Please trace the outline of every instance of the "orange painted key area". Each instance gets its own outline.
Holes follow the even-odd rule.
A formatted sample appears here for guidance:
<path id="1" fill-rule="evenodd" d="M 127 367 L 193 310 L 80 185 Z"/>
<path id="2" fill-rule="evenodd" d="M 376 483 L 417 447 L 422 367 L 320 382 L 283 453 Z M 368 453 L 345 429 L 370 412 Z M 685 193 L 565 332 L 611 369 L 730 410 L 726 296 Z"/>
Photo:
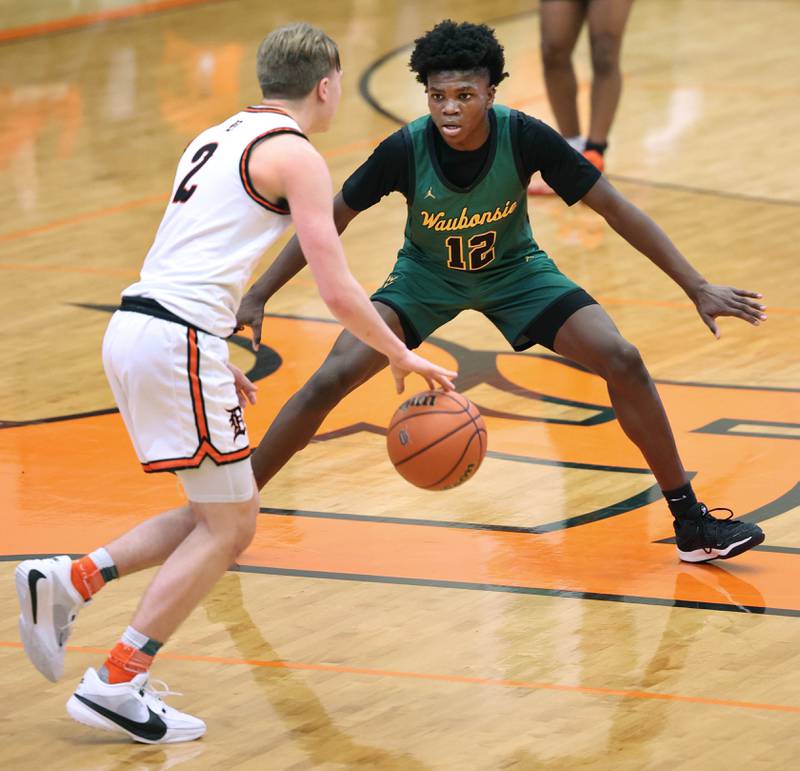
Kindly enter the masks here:
<path id="1" fill-rule="evenodd" d="M 567 593 L 717 603 L 720 584 L 736 603 L 754 607 L 800 611 L 800 561 L 797 554 L 760 550 L 713 573 L 717 580 L 709 587 L 700 580 L 675 586 L 677 574 L 702 575 L 710 569 L 676 563 L 673 545 L 657 542 L 673 534 L 661 499 L 600 520 L 540 533 L 505 532 L 481 529 L 420 524 L 374 521 L 404 516 L 389 503 L 360 520 L 262 516 L 255 540 L 239 561 L 242 565 L 291 571 L 530 589 Z M 114 413 L 4 429 L 0 434 L 0 458 L 11 505 L 4 546 L 7 554 L 84 552 L 158 510 L 180 503 L 180 487 L 170 474 L 146 480 L 140 474 L 120 417 Z M 702 433 L 698 430 L 734 415 L 737 427 L 770 426 L 770 418 L 800 414 L 799 393 L 669 384 L 660 388 L 688 468 L 701 470 L 694 484 L 707 500 L 736 500 L 738 514 L 757 511 L 794 490 L 796 468 L 784 449 L 791 439 L 734 433 Z M 638 453 L 613 420 L 594 426 L 538 423 L 486 415 L 491 451 L 496 457 L 513 456 L 524 470 L 525 461 L 548 461 L 557 475 L 559 463 L 580 464 L 611 477 L 602 467 L 643 469 Z M 265 398 L 248 416 L 251 433 L 268 424 L 277 408 L 310 373 L 339 329 L 330 323 L 271 318 L 266 344 L 290 363 L 259 383 Z M 497 372 L 525 392 L 608 407 L 601 379 L 539 354 L 500 355 L 496 358 Z M 345 433 L 363 423 L 383 427 L 396 399 L 386 373 L 351 395 L 326 421 L 320 434 Z M 506 413 L 523 415 L 536 400 L 518 396 L 508 401 Z M 444 365 L 453 366 L 457 361 L 430 342 L 423 351 Z M 547 526 L 561 517 L 543 515 L 532 506 L 530 527 Z M 319 343 L 294 356 L 292 345 L 300 333 Z M 730 469 L 759 466 L 758 484 L 744 473 L 731 480 Z M 338 439 L 325 441 L 325 453 L 336 453 Z M 757 575 L 757 589 L 741 582 Z M 383 452 L 372 462 L 387 465 Z M 107 490 L 114 489 L 116 502 L 108 500 Z"/>

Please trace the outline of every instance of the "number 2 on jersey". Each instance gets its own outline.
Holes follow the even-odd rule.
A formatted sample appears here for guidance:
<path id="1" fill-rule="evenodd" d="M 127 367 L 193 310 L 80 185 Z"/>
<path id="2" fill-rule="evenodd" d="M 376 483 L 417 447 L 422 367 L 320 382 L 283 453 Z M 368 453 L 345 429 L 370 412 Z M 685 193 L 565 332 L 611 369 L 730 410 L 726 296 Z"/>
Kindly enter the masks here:
<path id="1" fill-rule="evenodd" d="M 188 201 L 196 190 L 197 185 L 194 183 L 191 187 L 187 187 L 190 180 L 213 155 L 218 146 L 218 143 L 211 143 L 203 146 L 196 152 L 191 161 L 196 164 L 185 176 L 178 187 L 172 200 L 173 203 L 184 203 Z"/>

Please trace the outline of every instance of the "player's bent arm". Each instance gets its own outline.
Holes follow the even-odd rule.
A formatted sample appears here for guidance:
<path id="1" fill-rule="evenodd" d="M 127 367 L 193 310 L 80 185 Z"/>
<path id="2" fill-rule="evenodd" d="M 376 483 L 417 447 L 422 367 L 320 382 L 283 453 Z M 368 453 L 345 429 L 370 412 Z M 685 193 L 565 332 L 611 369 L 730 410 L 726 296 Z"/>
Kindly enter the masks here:
<path id="1" fill-rule="evenodd" d="M 300 246 L 317 284 L 321 297 L 336 318 L 359 339 L 393 359 L 401 355 L 407 348 L 391 331 L 376 312 L 364 291 L 352 275 L 347 264 L 334 222 L 330 178 L 324 160 L 314 151 L 296 159 L 292 166 L 292 173 L 287 175 L 285 196 L 289 203 Z"/>
<path id="2" fill-rule="evenodd" d="M 762 294 L 754 291 L 709 283 L 683 256 L 660 227 L 647 215 L 615 190 L 605 178 L 600 178 L 582 200 L 605 218 L 613 229 L 678 283 L 694 303 L 701 318 L 715 336 L 719 337 L 719 332 L 715 319 L 720 316 L 734 316 L 755 325 L 766 319 L 765 306 L 759 302 Z"/>
<path id="3" fill-rule="evenodd" d="M 374 308 L 367 295 L 350 272 L 334 221 L 330 175 L 323 159 L 309 144 L 304 147 L 294 145 L 289 159 L 286 154 L 275 162 L 277 173 L 283 174 L 283 196 L 288 201 L 300 246 L 317 284 L 321 296 L 335 317 L 357 338 L 386 356 L 389 360 L 398 390 L 402 390 L 404 377 L 411 371 L 417 372 L 426 379 L 431 388 L 436 382 L 448 389 L 454 388 L 451 380 L 456 373 L 433 364 L 409 350 L 391 330 Z"/>
<path id="4" fill-rule="evenodd" d="M 330 175 L 323 159 L 311 145 L 297 137 L 280 137 L 262 154 L 256 169 L 250 166 L 250 176 L 260 193 L 269 199 L 286 198 L 296 229 L 300 252 L 294 252 L 294 265 L 303 266 L 297 255 L 304 256 L 313 274 L 321 295 L 333 314 L 353 335 L 388 357 L 398 392 L 403 390 L 405 376 L 412 370 L 423 376 L 432 389 L 437 383 L 446 389 L 453 389 L 452 379 L 457 374 L 430 362 L 414 353 L 394 334 L 375 310 L 366 294 L 350 273 L 336 228 L 343 229 L 356 213 L 337 198 L 337 224 L 334 223 Z M 263 313 L 263 304 L 248 322 L 253 328 L 253 348 L 258 349 Z M 236 320 L 242 322 L 243 302 Z M 277 140 L 282 140 L 280 146 L 276 152 Z M 251 312 L 245 309 L 245 317 Z"/>
<path id="5" fill-rule="evenodd" d="M 646 214 L 623 196 L 609 183 L 605 177 L 601 177 L 581 200 L 603 217 L 616 232 L 671 277 L 686 293 L 692 300 L 696 300 L 697 294 L 708 282 L 685 258 L 661 228 Z"/>

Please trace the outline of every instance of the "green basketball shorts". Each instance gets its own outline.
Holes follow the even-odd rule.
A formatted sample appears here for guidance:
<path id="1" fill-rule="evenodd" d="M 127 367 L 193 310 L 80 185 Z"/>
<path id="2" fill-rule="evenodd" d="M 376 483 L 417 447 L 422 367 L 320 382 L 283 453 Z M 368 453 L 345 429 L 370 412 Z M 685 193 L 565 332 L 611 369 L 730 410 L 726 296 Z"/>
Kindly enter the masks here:
<path id="1" fill-rule="evenodd" d="M 539 342 L 551 348 L 558 329 L 576 309 L 596 302 L 584 290 L 560 272 L 553 261 L 540 250 L 522 262 L 500 270 L 468 272 L 452 271 L 429 267 L 419 261 L 400 255 L 392 271 L 381 288 L 374 293 L 371 299 L 391 307 L 399 315 L 409 348 L 416 347 L 436 330 L 464 310 L 471 309 L 482 313 L 497 327 L 515 351 L 522 351 Z"/>

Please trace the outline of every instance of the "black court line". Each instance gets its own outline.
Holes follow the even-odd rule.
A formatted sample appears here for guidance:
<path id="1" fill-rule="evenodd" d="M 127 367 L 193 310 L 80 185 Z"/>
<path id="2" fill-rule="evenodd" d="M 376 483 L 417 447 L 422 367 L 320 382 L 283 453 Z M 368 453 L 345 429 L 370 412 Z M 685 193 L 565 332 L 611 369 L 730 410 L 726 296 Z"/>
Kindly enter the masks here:
<path id="1" fill-rule="evenodd" d="M 656 384 L 704 388 L 736 389 L 766 392 L 800 392 L 800 388 L 779 387 L 752 385 L 709 383 L 697 381 L 680 381 L 669 379 L 653 379 Z M 103 409 L 20 421 L 0 420 L 0 430 L 38 424 L 71 420 L 118 412 L 116 408 Z M 246 375 L 256 374 L 262 378 L 276 370 L 281 363 L 279 355 L 262 342 L 259 352 L 256 356 L 256 363 Z M 583 371 L 588 371 L 574 362 L 548 353 L 516 352 L 510 351 L 477 351 L 493 355 L 512 355 L 545 359 L 558 362 L 564 366 L 571 367 Z M 340 325 L 335 319 L 284 313 L 265 313 L 265 318 L 277 318 Z M 118 305 L 112 305 L 81 303 L 66 303 L 73 306 L 112 313 L 117 309 Z M 251 342 L 246 336 L 234 335 L 228 341 L 252 353 Z M 455 344 L 432 335 L 425 341 L 451 352 Z M 637 472 L 625 469 L 633 473 L 651 473 L 646 471 Z M 570 466 L 553 461 L 554 464 Z M 264 361 L 259 362 L 259 356 L 263 357 Z"/>
<path id="2" fill-rule="evenodd" d="M 762 606 L 751 606 L 734 603 L 718 603 L 629 595 L 624 595 L 533 587 L 526 587 L 498 584 L 489 584 L 364 574 L 304 570 L 235 564 L 228 572 L 234 572 L 372 583 L 378 583 L 507 593 L 581 600 L 618 602 L 645 605 L 790 617 L 800 617 L 800 610 Z M 14 555 L 0 555 L 0 562 L 17 562 L 29 559 L 43 559 L 61 555 L 51 554 L 18 554 Z M 72 560 L 84 556 L 80 554 L 67 554 Z"/>
<path id="3" fill-rule="evenodd" d="M 710 196 L 743 201 L 750 203 L 762 203 L 768 205 L 795 207 L 800 207 L 800 201 L 796 200 L 751 195 L 714 189 L 697 187 L 675 183 L 651 180 L 614 174 L 605 175 L 613 181 L 650 187 L 660 189 L 664 189 L 704 196 Z"/>
<path id="4" fill-rule="evenodd" d="M 693 433 L 703 433 L 727 436 L 771 438 L 777 439 L 800 440 L 800 425 L 796 422 L 785 422 L 762 420 L 727 418 L 721 418 L 698 428 L 692 429 Z M 795 433 L 782 433 L 767 430 L 759 431 L 735 430 L 740 426 L 747 426 L 780 429 L 795 429 Z"/>
<path id="5" fill-rule="evenodd" d="M 360 76 L 358 86 L 360 95 L 372 109 L 391 120 L 399 125 L 404 125 L 408 122 L 382 106 L 372 94 L 370 87 L 370 81 L 375 71 L 386 62 L 404 51 L 412 49 L 413 41 L 391 49 L 368 65 Z M 526 17 L 538 17 L 539 13 L 538 10 L 523 11 L 494 18 L 483 23 L 491 25 Z M 425 33 L 421 30 L 420 34 Z"/>
<path id="6" fill-rule="evenodd" d="M 613 517 L 638 509 L 661 498 L 661 492 L 656 484 L 645 490 L 619 502 L 579 515 L 535 526 L 517 526 L 487 523 L 390 516 L 391 515 L 366 515 L 350 513 L 287 509 L 274 507 L 261 507 L 259 512 L 270 515 L 341 520 L 442 528 L 528 534 L 543 534 L 581 526 Z"/>
<path id="7" fill-rule="evenodd" d="M 111 414 L 119 412 L 117 408 L 107 408 L 90 411 L 57 416 L 19 421 L 10 421 L 0 420 L 0 429 L 20 427 L 65 421 Z"/>
<path id="8" fill-rule="evenodd" d="M 731 384 L 709 383 L 698 381 L 682 381 L 670 379 L 659 379 L 653 381 L 659 384 L 692 387 L 743 390 L 766 392 L 775 392 L 796 393 L 800 392 L 800 388 L 794 387 Z"/>
<path id="9" fill-rule="evenodd" d="M 487 450 L 486 457 L 502 460 L 538 465 L 584 470 L 647 475 L 652 475 L 651 469 L 643 467 L 612 466 L 612 465 L 560 460 L 519 455 L 497 451 Z M 381 436 L 386 436 L 387 431 L 385 427 L 379 426 L 366 422 L 359 422 L 342 428 L 314 435 L 310 441 L 316 443 L 329 441 L 363 432 L 370 433 Z M 695 478 L 697 472 L 688 471 L 689 479 Z"/>
<path id="10" fill-rule="evenodd" d="M 487 457 L 504 460 L 550 466 L 597 471 L 605 471 L 619 473 L 624 473 L 652 475 L 651 469 L 647 468 L 637 467 L 615 466 L 603 464 L 596 464 L 557 460 L 524 456 L 496 451 L 487 451 Z M 696 472 L 688 472 L 692 476 L 696 475 Z"/>
<path id="11" fill-rule="evenodd" d="M 763 204 L 793 207 L 800 207 L 800 200 L 774 198 L 678 184 L 625 176 L 605 174 L 610 180 L 660 189 L 664 189 L 704 196 L 710 196 Z M 382 65 L 402 52 L 411 50 L 413 42 L 395 47 L 379 57 L 366 67 L 359 79 L 359 94 L 372 109 L 400 126 L 405 125 L 409 121 L 395 114 L 383 106 L 373 94 L 370 86 L 373 75 Z M 486 23 L 490 25 L 528 16 L 539 16 L 537 10 L 517 13 L 488 20 Z"/>
<path id="12" fill-rule="evenodd" d="M 615 602 L 668 607 L 790 617 L 800 617 L 800 610 L 785 608 L 774 608 L 763 606 L 751 606 L 734 603 L 716 603 L 631 595 L 619 595 L 600 593 L 494 584 L 489 584 L 389 576 L 301 570 L 243 565 L 238 565 L 231 569 L 235 572 L 266 574 L 279 576 L 404 585 L 491 592 L 498 592 L 569 599 Z"/>

